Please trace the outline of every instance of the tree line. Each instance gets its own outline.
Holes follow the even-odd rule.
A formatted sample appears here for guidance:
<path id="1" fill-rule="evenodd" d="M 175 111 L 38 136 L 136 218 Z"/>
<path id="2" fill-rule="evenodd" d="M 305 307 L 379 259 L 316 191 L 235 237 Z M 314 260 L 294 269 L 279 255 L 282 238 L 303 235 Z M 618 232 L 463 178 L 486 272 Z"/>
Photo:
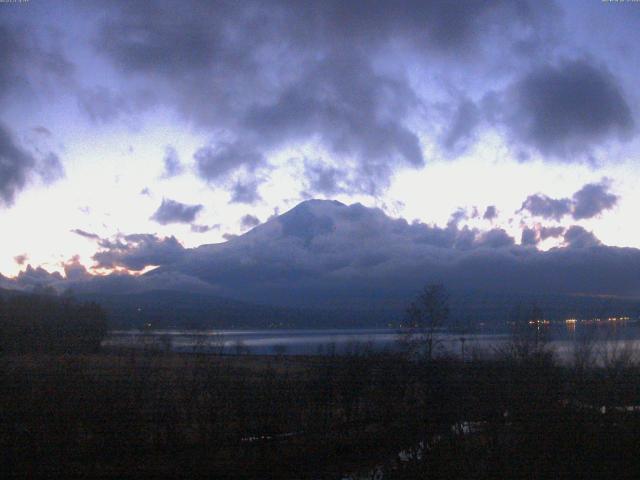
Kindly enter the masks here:
<path id="1" fill-rule="evenodd" d="M 59 297 L 50 293 L 0 293 L 0 352 L 7 353 L 41 352 L 60 353 L 95 352 L 99 350 L 101 342 L 107 333 L 107 319 L 102 307 L 95 303 L 79 303 L 68 297 Z"/>

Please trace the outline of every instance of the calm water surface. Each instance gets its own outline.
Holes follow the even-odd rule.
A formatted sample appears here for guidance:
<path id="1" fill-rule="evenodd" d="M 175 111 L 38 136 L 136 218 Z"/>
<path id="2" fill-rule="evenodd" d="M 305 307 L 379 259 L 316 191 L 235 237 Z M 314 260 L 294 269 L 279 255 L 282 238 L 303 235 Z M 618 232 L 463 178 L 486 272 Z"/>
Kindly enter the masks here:
<path id="1" fill-rule="evenodd" d="M 398 329 L 333 329 L 311 330 L 227 330 L 195 331 L 177 330 L 147 331 L 112 331 L 103 343 L 107 347 L 152 348 L 184 352 L 194 352 L 235 354 L 246 353 L 261 355 L 277 354 L 300 355 L 324 355 L 354 353 L 368 349 L 376 351 L 394 351 L 400 348 L 398 340 L 403 336 Z M 637 355 L 640 361 L 640 328 L 636 324 L 614 329 L 585 329 L 582 333 L 559 328 L 549 332 L 549 347 L 553 349 L 560 360 L 568 361 L 573 358 L 577 347 L 584 344 L 583 339 L 588 337 L 595 356 L 602 357 L 626 354 Z M 507 334 L 474 334 L 442 333 L 437 336 L 441 351 L 457 355 L 471 356 L 474 352 L 491 353 L 505 346 L 513 338 Z"/>

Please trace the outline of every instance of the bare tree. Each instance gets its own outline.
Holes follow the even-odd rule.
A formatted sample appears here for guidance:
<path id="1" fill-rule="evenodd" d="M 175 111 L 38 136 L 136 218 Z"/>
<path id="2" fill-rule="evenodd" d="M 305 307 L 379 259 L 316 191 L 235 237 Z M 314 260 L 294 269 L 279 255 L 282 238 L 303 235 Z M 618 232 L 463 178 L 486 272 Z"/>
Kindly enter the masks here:
<path id="1" fill-rule="evenodd" d="M 498 350 L 502 355 L 518 361 L 547 360 L 553 356 L 553 351 L 549 349 L 549 322 L 544 319 L 544 314 L 541 308 L 534 302 L 529 305 L 517 304 L 513 309 L 511 313 L 511 337 L 504 347 Z"/>
<path id="2" fill-rule="evenodd" d="M 425 286 L 415 300 L 411 302 L 407 309 L 407 329 L 401 341 L 411 355 L 424 355 L 424 359 L 431 360 L 439 344 L 436 334 L 445 326 L 450 314 L 449 301 L 449 296 L 444 286 L 440 284 L 430 284 Z"/>

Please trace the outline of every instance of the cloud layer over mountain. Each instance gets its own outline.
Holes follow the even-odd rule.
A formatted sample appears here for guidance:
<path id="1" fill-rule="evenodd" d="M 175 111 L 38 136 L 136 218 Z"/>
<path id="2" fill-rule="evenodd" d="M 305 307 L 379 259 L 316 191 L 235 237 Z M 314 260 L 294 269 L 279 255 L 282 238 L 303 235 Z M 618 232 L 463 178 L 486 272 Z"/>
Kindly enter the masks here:
<path id="1" fill-rule="evenodd" d="M 521 246 L 502 229 L 481 231 L 451 222 L 445 228 L 391 218 L 380 210 L 356 204 L 347 206 L 338 202 L 311 200 L 227 242 L 186 249 L 174 237 L 162 238 L 152 235 L 127 235 L 113 240 L 99 239 L 100 251 L 94 256 L 97 266 L 105 268 L 122 267 L 132 270 L 140 270 L 151 265 L 160 267 L 140 277 L 120 274 L 65 282 L 80 291 L 133 289 L 137 291 L 164 287 L 190 291 L 206 291 L 220 295 L 269 304 L 340 306 L 348 305 L 361 307 L 397 302 L 408 297 L 425 283 L 442 282 L 451 289 L 495 292 L 633 296 L 640 294 L 640 250 L 603 246 L 592 233 L 579 226 L 556 232 L 537 231 L 533 236 L 563 235 L 565 246 L 542 252 L 524 242 Z M 30 278 L 42 283 L 44 272 L 29 270 L 16 280 L 24 286 Z M 61 285 L 62 278 L 58 276 L 51 280 Z"/>

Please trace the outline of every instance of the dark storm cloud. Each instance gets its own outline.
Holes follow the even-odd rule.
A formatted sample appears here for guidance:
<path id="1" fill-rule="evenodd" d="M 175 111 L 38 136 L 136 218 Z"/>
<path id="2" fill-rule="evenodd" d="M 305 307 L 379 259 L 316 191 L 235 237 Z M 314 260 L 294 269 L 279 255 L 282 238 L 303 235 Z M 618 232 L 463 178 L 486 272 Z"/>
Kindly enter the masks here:
<path id="1" fill-rule="evenodd" d="M 569 162 L 580 160 L 577 154 L 588 152 L 590 148 L 612 138 L 624 138 L 633 131 L 634 121 L 627 99 L 614 76 L 603 67 L 592 64 L 585 60 L 563 61 L 557 65 L 544 65 L 533 70 L 516 83 L 512 92 L 512 97 L 507 100 L 514 108 L 506 117 L 507 125 L 516 139 L 535 148 L 544 154 L 554 156 L 558 161 Z"/>
<path id="2" fill-rule="evenodd" d="M 242 217 L 240 221 L 241 227 L 244 230 L 250 229 L 260 224 L 261 223 L 259 219 L 255 216 L 250 214 L 247 214 Z"/>
<path id="3" fill-rule="evenodd" d="M 17 98 L 31 100 L 43 93 L 61 87 L 69 85 L 75 68 L 58 46 L 51 32 L 39 32 L 48 38 L 43 39 L 36 36 L 33 31 L 20 23 L 12 24 L 8 21 L 0 21 L 0 102 Z"/>
<path id="4" fill-rule="evenodd" d="M 619 199 L 617 195 L 609 192 L 610 186 L 610 181 L 606 178 L 597 183 L 592 183 L 584 185 L 579 191 L 575 192 L 571 199 L 567 198 L 554 199 L 542 194 L 538 194 L 530 195 L 523 203 L 519 212 L 526 210 L 532 215 L 550 219 L 559 220 L 566 215 L 571 215 L 573 219 L 578 220 L 592 218 L 616 206 Z"/>
<path id="5" fill-rule="evenodd" d="M 423 166 L 424 159 L 417 135 L 398 121 L 408 115 L 411 105 L 420 102 L 407 85 L 399 80 L 376 74 L 368 63 L 359 58 L 337 55 L 306 71 L 300 80 L 287 87 L 269 105 L 252 107 L 243 123 L 261 139 L 277 145 L 284 137 L 293 142 L 300 142 L 320 135 L 322 145 L 336 155 L 359 159 L 360 174 L 371 176 L 383 182 L 388 176 L 392 165 Z"/>
<path id="6" fill-rule="evenodd" d="M 91 120 L 96 123 L 109 122 L 115 120 L 122 115 L 131 113 L 132 109 L 126 96 L 117 94 L 105 87 L 100 86 L 89 89 L 83 89 L 78 92 L 77 102 L 79 106 Z"/>
<path id="7" fill-rule="evenodd" d="M 567 198 L 559 199 L 554 199 L 542 194 L 535 194 L 529 196 L 523 203 L 520 211 L 525 210 L 532 214 L 532 215 L 550 219 L 559 220 L 564 216 L 570 213 L 572 205 L 571 200 Z"/>
<path id="8" fill-rule="evenodd" d="M 380 182 L 386 170 L 386 166 L 376 173 L 375 169 L 370 176 L 364 174 L 363 171 L 357 169 L 353 172 L 353 165 L 348 165 L 336 166 L 318 159 L 313 160 L 306 158 L 303 161 L 303 176 L 305 187 L 305 191 L 301 194 L 308 198 L 312 198 L 318 195 L 318 194 L 329 197 L 344 193 L 349 194 L 375 194 L 378 189 L 384 182 Z"/>
<path id="9" fill-rule="evenodd" d="M 344 188 L 341 184 L 347 174 L 344 171 L 330 165 L 326 165 L 320 162 L 312 162 L 305 159 L 304 166 L 305 176 L 308 180 L 309 190 L 316 193 L 320 193 L 326 195 L 334 195 L 342 192 Z"/>
<path id="10" fill-rule="evenodd" d="M 202 147 L 193 155 L 196 163 L 196 170 L 199 176 L 209 182 L 215 183 L 225 179 L 239 167 L 245 167 L 247 170 L 252 171 L 259 167 L 264 165 L 266 160 L 263 155 L 256 150 L 252 146 L 239 142 L 224 143 L 213 146 Z"/>
<path id="11" fill-rule="evenodd" d="M 478 65 L 495 55 L 494 44 L 500 45 L 502 59 L 519 59 L 525 52 L 530 56 L 543 42 L 558 13 L 549 2 L 502 2 L 468 1 L 456 8 L 446 1 L 368 2 L 366 9 L 358 3 L 333 0 L 321 2 L 292 2 L 286 0 L 267 2 L 182 2 L 178 8 L 173 2 L 149 4 L 135 2 L 109 3 L 94 42 L 97 51 L 112 62 L 117 71 L 144 87 L 157 102 L 175 108 L 189 123 L 214 134 L 215 140 L 196 154 L 197 173 L 209 182 L 218 183 L 242 166 L 249 171 L 264 164 L 266 155 L 283 148 L 317 142 L 334 158 L 348 159 L 354 186 L 373 194 L 388 185 L 390 176 L 398 168 L 422 166 L 426 162 L 413 119 L 431 120 L 429 106 L 406 75 L 408 69 L 395 64 L 406 56 L 420 68 L 448 69 L 457 65 Z M 456 94 L 454 102 L 458 105 L 444 139 L 445 148 L 455 151 L 463 150 L 473 139 L 473 132 L 478 123 L 478 107 Z M 328 187 L 331 183 L 320 182 L 318 188 Z"/>
<path id="12" fill-rule="evenodd" d="M 56 88 L 67 83 L 73 71 L 73 67 L 50 37 L 45 42 L 38 38 L 25 26 L 11 23 L 3 19 L 0 23 L 0 104 L 22 101 L 28 102 L 34 100 Z M 64 170 L 58 156 L 51 152 L 34 155 L 23 148 L 6 125 L 0 123 L 0 204 L 7 206 L 12 205 L 18 193 L 25 188 L 34 176 L 38 176 L 44 183 L 50 183 L 64 176 Z M 41 132 L 50 132 L 44 127 L 38 127 Z"/>
<path id="13" fill-rule="evenodd" d="M 533 227 L 524 227 L 521 236 L 521 241 L 522 245 L 528 245 L 535 246 L 540 242 L 550 238 L 557 238 L 561 236 L 565 233 L 565 228 L 561 226 L 553 226 L 551 227 L 537 224 Z"/>
<path id="14" fill-rule="evenodd" d="M 253 204 L 261 199 L 260 193 L 258 191 L 259 187 L 262 182 L 259 178 L 253 178 L 251 179 L 247 179 L 243 181 L 236 181 L 231 189 L 231 196 L 230 203 L 236 203 Z"/>
<path id="15" fill-rule="evenodd" d="M 85 113 L 92 122 L 98 124 L 112 122 L 126 116 L 139 113 L 149 108 L 156 102 L 152 93 L 145 91 L 127 91 L 123 94 L 101 85 L 90 88 L 77 88 L 75 92 L 78 105 L 81 111 Z"/>
<path id="16" fill-rule="evenodd" d="M 478 108 L 472 101 L 466 99 L 461 101 L 456 110 L 446 132 L 442 140 L 442 143 L 446 150 L 456 153 L 461 153 L 465 151 L 474 140 L 476 127 L 480 124 L 481 117 L 481 113 Z"/>
<path id="17" fill-rule="evenodd" d="M 30 175 L 36 166 L 36 161 L 31 155 L 18 146 L 7 128 L 0 124 L 0 202 L 6 206 L 12 205 L 16 196 L 26 185 Z"/>
<path id="18" fill-rule="evenodd" d="M 64 169 L 58 156 L 52 152 L 36 157 L 19 145 L 14 137 L 7 127 L 0 123 L 0 205 L 9 206 L 13 204 L 18 193 L 24 189 L 32 179 L 39 177 L 44 183 L 49 183 L 64 177 Z"/>
<path id="19" fill-rule="evenodd" d="M 197 215 L 203 208 L 203 206 L 199 204 L 195 205 L 188 205 L 169 199 L 163 199 L 163 200 L 160 206 L 150 218 L 155 221 L 163 225 L 174 223 L 192 223 L 195 219 Z"/>
<path id="20" fill-rule="evenodd" d="M 168 179 L 180 175 L 184 172 L 184 167 L 179 158 L 177 151 L 173 147 L 169 146 L 165 150 L 165 155 L 163 159 L 164 165 L 164 169 L 162 177 Z"/>
<path id="21" fill-rule="evenodd" d="M 606 179 L 598 183 L 587 184 L 580 190 L 573 195 L 574 207 L 572 217 L 577 220 L 591 218 L 598 215 L 604 211 L 612 208 L 617 205 L 619 198 L 618 196 L 609 192 L 610 182 Z"/>
<path id="22" fill-rule="evenodd" d="M 173 263 L 181 259 L 185 250 L 175 237 L 160 238 L 151 234 L 132 234 L 128 235 L 119 235 L 112 239 L 101 239 L 99 243 L 101 250 L 94 254 L 95 267 L 110 269 L 120 267 L 135 271 L 141 270 L 148 266 L 165 265 Z"/>
<path id="23" fill-rule="evenodd" d="M 539 235 L 541 240 L 545 240 L 549 238 L 557 238 L 561 236 L 565 232 L 565 228 L 560 226 L 550 227 L 544 226 L 540 226 L 538 229 Z"/>
<path id="24" fill-rule="evenodd" d="M 574 225 L 567 229 L 564 235 L 564 241 L 567 246 L 571 248 L 587 248 L 601 245 L 601 243 L 593 233 L 586 230 L 583 227 Z"/>

